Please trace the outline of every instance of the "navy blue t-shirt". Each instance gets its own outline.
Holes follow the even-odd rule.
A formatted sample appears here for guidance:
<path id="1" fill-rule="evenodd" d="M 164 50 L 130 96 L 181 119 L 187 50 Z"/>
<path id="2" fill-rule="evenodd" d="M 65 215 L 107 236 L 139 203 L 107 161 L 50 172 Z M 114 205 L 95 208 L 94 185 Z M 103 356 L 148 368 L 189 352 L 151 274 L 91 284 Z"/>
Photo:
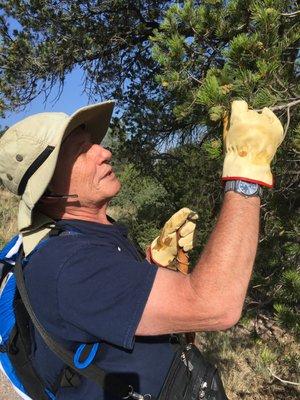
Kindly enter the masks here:
<path id="1" fill-rule="evenodd" d="M 74 220 L 62 220 L 57 223 L 66 230 L 75 230 L 82 234 L 56 236 L 52 237 L 36 252 L 32 254 L 24 272 L 26 285 L 33 308 L 40 321 L 51 335 L 66 348 L 74 350 L 81 343 L 91 343 L 100 342 L 100 346 L 95 358 L 95 363 L 109 374 L 117 375 L 134 387 L 135 391 L 144 394 L 148 393 L 157 396 L 161 388 L 173 358 L 174 352 L 168 335 L 149 337 L 135 337 L 135 332 L 141 317 L 155 278 L 157 267 L 146 260 L 141 260 L 136 249 L 127 238 L 126 228 L 117 224 L 110 225 Z M 33 329 L 35 347 L 33 353 L 33 364 L 48 388 L 58 383 L 63 366 L 61 360 L 47 348 L 37 331 Z M 76 388 L 68 387 L 60 388 L 56 394 L 57 400 L 116 400 L 116 398 L 91 381 L 81 377 L 81 384 Z"/>

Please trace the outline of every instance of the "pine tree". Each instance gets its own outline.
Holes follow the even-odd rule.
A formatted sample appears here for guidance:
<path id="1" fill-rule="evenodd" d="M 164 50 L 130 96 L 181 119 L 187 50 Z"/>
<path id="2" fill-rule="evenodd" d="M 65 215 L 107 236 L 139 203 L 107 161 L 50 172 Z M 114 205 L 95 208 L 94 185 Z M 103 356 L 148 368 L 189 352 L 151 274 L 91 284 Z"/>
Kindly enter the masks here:
<path id="1" fill-rule="evenodd" d="M 156 75 L 157 82 L 175 99 L 172 110 L 177 121 L 186 121 L 207 127 L 208 139 L 203 146 L 212 158 L 220 158 L 222 118 L 229 112 L 231 100 L 244 98 L 252 108 L 257 109 L 268 106 L 276 112 L 285 125 L 286 139 L 277 156 L 275 174 L 278 184 L 277 189 L 267 195 L 263 211 L 261 243 L 253 285 L 257 290 L 251 290 L 251 295 L 257 304 L 273 304 L 276 318 L 289 329 L 299 333 L 299 311 L 297 307 L 300 294 L 298 265 L 299 255 L 298 229 L 296 213 L 297 207 L 297 196 L 296 192 L 299 172 L 296 167 L 299 156 L 299 141 L 300 119 L 299 113 L 300 99 L 299 71 L 300 15 L 296 2 L 273 0 L 232 0 L 228 1 L 206 0 L 200 2 L 188 0 L 182 5 L 174 4 L 168 10 L 163 21 L 152 37 L 154 58 L 162 66 L 162 71 Z"/>

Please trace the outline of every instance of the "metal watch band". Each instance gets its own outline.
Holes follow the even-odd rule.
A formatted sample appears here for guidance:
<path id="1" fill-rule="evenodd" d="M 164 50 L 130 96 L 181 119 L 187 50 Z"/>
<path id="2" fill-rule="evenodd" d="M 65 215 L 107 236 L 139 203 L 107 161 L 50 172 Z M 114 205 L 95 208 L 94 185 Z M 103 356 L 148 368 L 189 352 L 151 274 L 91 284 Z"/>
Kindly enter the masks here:
<path id="1" fill-rule="evenodd" d="M 257 196 L 262 197 L 263 191 L 262 187 L 258 184 L 256 183 L 252 183 L 240 180 L 227 180 L 225 184 L 225 193 L 229 191 L 233 191 L 242 195 L 246 197 L 252 197 Z"/>

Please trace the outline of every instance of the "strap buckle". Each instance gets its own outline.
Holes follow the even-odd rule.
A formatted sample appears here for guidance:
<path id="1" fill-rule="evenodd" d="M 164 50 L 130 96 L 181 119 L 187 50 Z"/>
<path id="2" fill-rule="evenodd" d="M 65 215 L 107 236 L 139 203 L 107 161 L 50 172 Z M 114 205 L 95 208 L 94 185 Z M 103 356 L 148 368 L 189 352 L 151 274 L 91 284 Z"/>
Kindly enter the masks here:
<path id="1" fill-rule="evenodd" d="M 121 398 L 125 400 L 127 399 L 131 399 L 130 398 L 138 400 L 151 400 L 152 398 L 153 397 L 149 394 L 147 394 L 143 395 L 138 393 L 134 391 L 132 386 L 130 384 L 129 387 L 129 392 L 127 396 Z"/>

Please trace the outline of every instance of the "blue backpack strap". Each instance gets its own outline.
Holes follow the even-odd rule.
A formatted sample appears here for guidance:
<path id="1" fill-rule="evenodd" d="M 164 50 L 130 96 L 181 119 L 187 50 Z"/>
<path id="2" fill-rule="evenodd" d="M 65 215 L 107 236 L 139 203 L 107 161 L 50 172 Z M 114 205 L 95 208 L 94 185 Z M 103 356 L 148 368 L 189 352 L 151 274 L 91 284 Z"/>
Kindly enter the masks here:
<path id="1" fill-rule="evenodd" d="M 12 238 L 2 249 L 0 252 L 0 261 L 6 261 L 12 264 L 14 264 L 16 260 L 17 256 L 22 244 L 22 236 L 19 234 L 12 237 Z"/>
<path id="2" fill-rule="evenodd" d="M 0 261 L 3 267 L 1 271 L 0 312 L 0 367 L 8 379 L 15 390 L 21 398 L 28 400 L 34 399 L 49 400 L 49 396 L 45 393 L 45 384 L 41 381 L 32 364 L 30 359 L 31 345 L 29 338 L 28 320 L 27 315 L 19 299 L 16 287 L 16 281 L 14 271 L 16 259 L 22 247 L 22 235 L 16 235 L 8 242 L 0 252 Z"/>
<path id="3" fill-rule="evenodd" d="M 5 244 L 5 246 L 1 249 L 0 254 L 0 259 L 3 260 L 9 252 L 15 245 L 19 238 L 19 235 L 16 235 L 12 237 L 9 242 Z"/>
<path id="4" fill-rule="evenodd" d="M 83 369 L 89 366 L 93 361 L 95 357 L 98 350 L 100 344 L 98 343 L 95 343 L 91 344 L 80 344 L 77 349 L 74 355 L 73 360 L 75 367 L 79 369 Z M 82 361 L 80 360 L 83 355 L 86 358 Z"/>

